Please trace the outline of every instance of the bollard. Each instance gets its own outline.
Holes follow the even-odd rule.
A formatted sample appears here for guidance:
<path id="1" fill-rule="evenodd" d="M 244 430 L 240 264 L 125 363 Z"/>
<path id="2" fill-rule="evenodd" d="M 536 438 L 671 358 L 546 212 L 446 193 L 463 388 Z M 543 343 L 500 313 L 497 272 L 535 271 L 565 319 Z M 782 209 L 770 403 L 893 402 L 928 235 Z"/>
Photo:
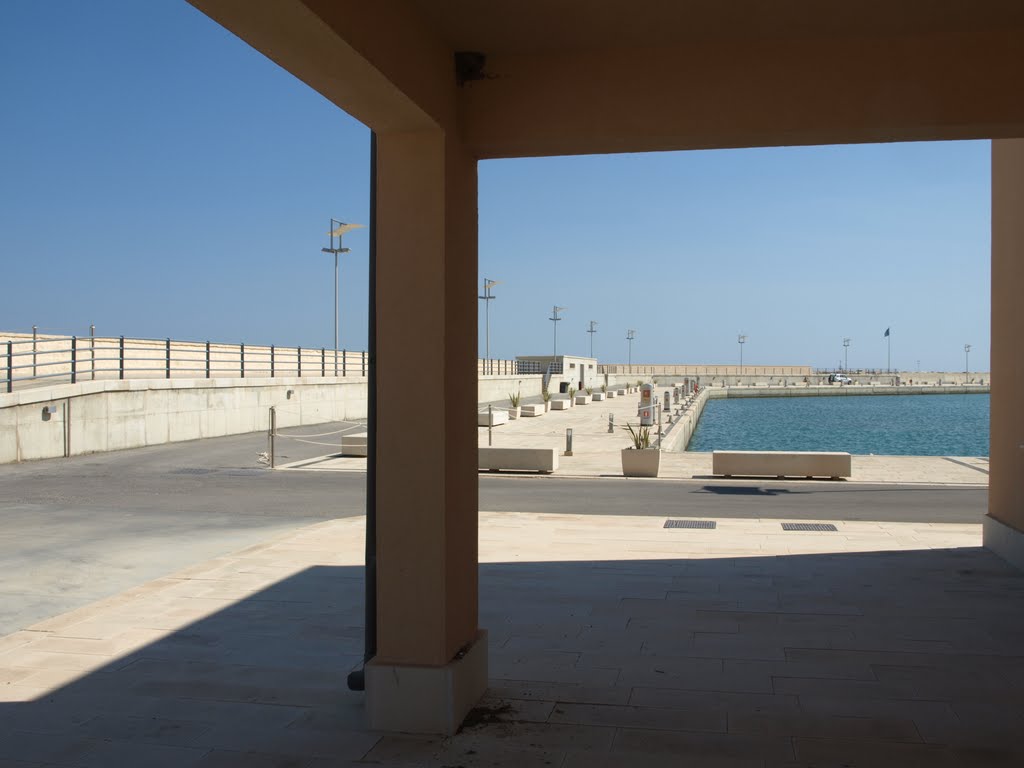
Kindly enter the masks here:
<path id="1" fill-rule="evenodd" d="M 270 406 L 270 419 L 269 442 L 270 465 L 271 469 L 275 469 L 275 444 L 276 422 L 276 406 Z"/>
<path id="2" fill-rule="evenodd" d="M 573 456 L 572 445 L 572 440 L 573 432 L 572 428 L 566 428 L 566 447 L 564 455 L 567 456 Z"/>
<path id="3" fill-rule="evenodd" d="M 608 429 L 608 433 L 614 433 L 614 414 L 609 412 Z"/>

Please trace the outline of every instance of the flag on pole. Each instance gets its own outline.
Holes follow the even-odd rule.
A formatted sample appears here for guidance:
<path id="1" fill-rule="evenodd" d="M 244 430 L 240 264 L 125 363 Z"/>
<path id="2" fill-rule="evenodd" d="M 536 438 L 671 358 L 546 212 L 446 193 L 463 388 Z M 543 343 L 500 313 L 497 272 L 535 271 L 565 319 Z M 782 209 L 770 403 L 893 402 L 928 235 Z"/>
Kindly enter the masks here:
<path id="1" fill-rule="evenodd" d="M 887 328 L 884 334 L 884 337 L 889 337 L 890 335 L 890 330 L 891 329 Z"/>

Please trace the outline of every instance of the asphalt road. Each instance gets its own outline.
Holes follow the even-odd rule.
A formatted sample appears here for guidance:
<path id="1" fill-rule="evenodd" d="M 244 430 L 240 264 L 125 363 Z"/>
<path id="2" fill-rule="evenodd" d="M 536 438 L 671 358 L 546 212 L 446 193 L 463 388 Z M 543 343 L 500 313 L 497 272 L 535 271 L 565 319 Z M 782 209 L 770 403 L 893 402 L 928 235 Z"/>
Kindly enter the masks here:
<path id="1" fill-rule="evenodd" d="M 252 434 L 59 460 L 0 466 L 0 636 L 195 563 L 269 539 L 315 521 L 364 514 L 365 474 L 349 472 L 270 471 L 256 459 L 267 448 L 264 434 Z M 860 485 L 855 483 L 645 480 L 619 478 L 581 479 L 550 477 L 481 475 L 480 506 L 481 510 L 716 518 L 754 517 L 767 518 L 940 522 L 980 522 L 988 502 L 985 489 Z M 290 442 L 278 450 L 282 461 L 306 459 L 326 449 L 321 446 Z"/>

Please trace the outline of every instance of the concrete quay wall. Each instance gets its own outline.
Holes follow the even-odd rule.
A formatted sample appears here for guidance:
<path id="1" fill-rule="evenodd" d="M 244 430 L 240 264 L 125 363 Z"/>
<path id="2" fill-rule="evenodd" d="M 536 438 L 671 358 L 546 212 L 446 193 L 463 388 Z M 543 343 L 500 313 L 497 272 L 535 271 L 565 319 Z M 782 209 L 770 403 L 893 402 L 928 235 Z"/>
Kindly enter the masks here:
<path id="1" fill-rule="evenodd" d="M 278 428 L 366 418 L 367 410 L 366 379 L 296 378 L 263 379 L 137 380 L 88 382 L 18 391 L 0 395 L 0 463 L 69 456 L 163 444 L 173 442 L 253 432 L 269 428 L 269 407 L 276 406 Z"/>
<path id="2" fill-rule="evenodd" d="M 685 451 L 702 414 L 707 401 L 711 398 L 711 389 L 702 389 L 693 402 L 663 436 L 661 444 L 662 450 L 672 452 Z"/>

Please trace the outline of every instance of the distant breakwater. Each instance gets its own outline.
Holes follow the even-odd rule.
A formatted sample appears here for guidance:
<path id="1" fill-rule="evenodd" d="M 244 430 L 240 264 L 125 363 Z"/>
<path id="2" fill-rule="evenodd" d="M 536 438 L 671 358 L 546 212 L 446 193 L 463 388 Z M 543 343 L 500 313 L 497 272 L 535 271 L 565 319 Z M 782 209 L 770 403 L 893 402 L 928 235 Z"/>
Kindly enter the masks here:
<path id="1" fill-rule="evenodd" d="M 743 386 L 711 387 L 707 389 L 709 399 L 767 397 L 823 397 L 901 395 L 974 394 L 990 394 L 990 385 L 944 385 L 920 386 L 902 385 L 898 386 L 886 385 L 845 385 Z"/>

